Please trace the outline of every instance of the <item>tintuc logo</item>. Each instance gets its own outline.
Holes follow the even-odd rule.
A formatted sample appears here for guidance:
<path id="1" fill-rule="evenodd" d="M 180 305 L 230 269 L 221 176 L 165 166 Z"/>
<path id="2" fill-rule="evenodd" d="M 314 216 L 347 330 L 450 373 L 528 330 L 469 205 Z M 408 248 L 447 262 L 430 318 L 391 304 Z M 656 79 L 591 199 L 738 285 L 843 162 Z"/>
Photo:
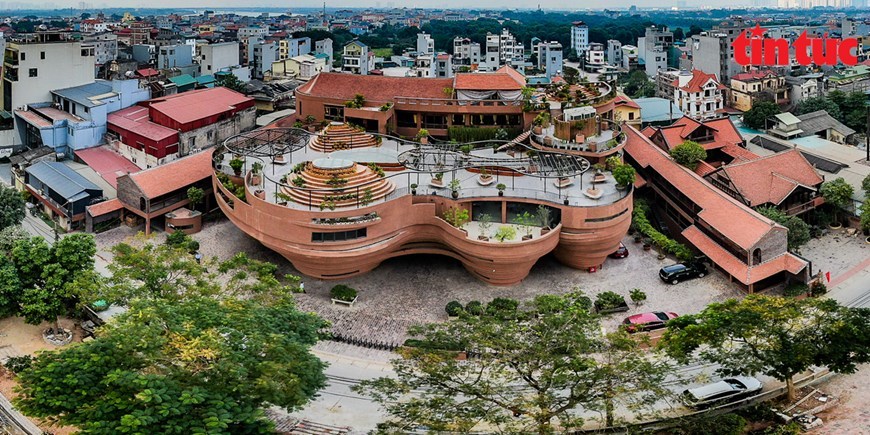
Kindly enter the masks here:
<path id="1" fill-rule="evenodd" d="M 858 40 L 854 38 L 829 38 L 827 34 L 821 37 L 809 37 L 805 30 L 793 43 L 797 63 L 804 66 L 814 65 L 819 66 L 823 65 L 834 66 L 840 63 L 850 66 L 857 65 L 857 54 Z M 789 40 L 780 38 L 764 38 L 764 30 L 756 23 L 756 27 L 749 32 L 745 30 L 736 38 L 732 44 L 735 62 L 742 66 L 783 66 L 790 65 L 789 53 L 790 51 Z"/>

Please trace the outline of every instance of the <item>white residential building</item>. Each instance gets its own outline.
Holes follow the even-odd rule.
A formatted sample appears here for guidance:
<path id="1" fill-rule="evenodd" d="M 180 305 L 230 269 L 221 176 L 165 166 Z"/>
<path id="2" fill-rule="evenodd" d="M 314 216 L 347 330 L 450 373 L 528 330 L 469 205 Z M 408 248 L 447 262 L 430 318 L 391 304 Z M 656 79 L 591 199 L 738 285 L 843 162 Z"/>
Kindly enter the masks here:
<path id="1" fill-rule="evenodd" d="M 217 72 L 240 64 L 239 47 L 239 42 L 225 42 L 219 43 L 203 45 L 199 47 L 200 53 L 200 67 L 199 69 L 200 75 L 212 75 Z"/>
<path id="2" fill-rule="evenodd" d="M 456 37 L 453 42 L 453 60 L 456 65 L 468 66 L 480 64 L 481 62 L 481 47 L 479 43 L 473 42 L 468 38 Z"/>
<path id="3" fill-rule="evenodd" d="M 683 70 L 678 74 L 674 86 L 674 100 L 676 104 L 684 114 L 692 118 L 700 120 L 718 117 L 724 108 L 726 87 L 717 80 L 715 75 L 705 73 L 699 70 L 687 71 Z"/>
<path id="4" fill-rule="evenodd" d="M 587 69 L 595 69 L 599 68 L 605 64 L 605 54 L 604 45 L 600 43 L 592 43 L 588 45 L 588 49 L 585 53 L 585 63 Z"/>
<path id="5" fill-rule="evenodd" d="M 264 38 L 264 37 L 268 36 L 268 28 L 260 27 L 244 27 L 239 29 L 237 33 L 237 37 L 240 41 L 244 41 L 252 37 Z"/>
<path id="6" fill-rule="evenodd" d="M 515 38 L 507 29 L 503 29 L 500 34 L 487 33 L 485 50 L 478 68 L 480 71 L 489 72 L 494 71 L 504 65 L 509 64 L 515 65 L 520 64 L 524 61 L 524 45 Z"/>
<path id="7" fill-rule="evenodd" d="M 333 42 L 331 38 L 327 38 L 315 42 L 315 53 L 322 54 L 327 54 L 329 61 L 330 67 L 334 59 Z"/>
<path id="8" fill-rule="evenodd" d="M 118 44 L 117 35 L 107 32 L 105 33 L 100 33 L 87 36 L 84 38 L 84 42 L 93 46 L 95 51 L 95 62 L 97 66 L 106 64 L 117 59 L 118 53 Z"/>
<path id="9" fill-rule="evenodd" d="M 370 54 L 369 47 L 365 44 L 358 40 L 352 40 L 346 44 L 343 48 L 342 67 L 342 71 L 362 75 L 368 75 L 370 70 Z"/>
<path id="10" fill-rule="evenodd" d="M 435 42 L 431 35 L 424 33 L 418 33 L 417 36 L 416 49 L 418 55 L 435 55 Z"/>

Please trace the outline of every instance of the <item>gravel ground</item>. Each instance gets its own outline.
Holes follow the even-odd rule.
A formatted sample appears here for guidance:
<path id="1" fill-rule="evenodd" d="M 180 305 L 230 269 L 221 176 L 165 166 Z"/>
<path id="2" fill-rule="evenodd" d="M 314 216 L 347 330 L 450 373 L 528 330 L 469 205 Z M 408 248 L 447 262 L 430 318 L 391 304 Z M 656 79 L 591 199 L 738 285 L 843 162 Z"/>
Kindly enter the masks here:
<path id="1" fill-rule="evenodd" d="M 833 279 L 870 257 L 870 245 L 864 242 L 864 238 L 860 234 L 850 235 L 844 229 L 835 231 L 830 231 L 828 235 L 816 239 L 812 239 L 801 248 L 801 255 L 813 262 L 813 273 L 830 271 Z"/>
<path id="2" fill-rule="evenodd" d="M 837 406 L 819 415 L 825 421 L 823 426 L 809 433 L 815 434 L 836 435 L 865 435 L 870 434 L 870 389 L 870 365 L 859 366 L 859 371 L 849 375 L 840 375 L 819 386 L 821 390 L 839 398 L 840 402 Z"/>
<path id="3" fill-rule="evenodd" d="M 314 311 L 333 322 L 335 329 L 360 340 L 375 339 L 398 344 L 405 339 L 405 328 L 415 322 L 445 321 L 444 305 L 451 300 L 458 300 L 464 304 L 472 300 L 479 300 L 485 303 L 496 297 L 507 297 L 526 301 L 540 294 L 562 294 L 578 288 L 591 297 L 603 291 L 611 290 L 628 297 L 629 289 L 640 288 L 648 294 L 648 300 L 639 307 L 631 306 L 629 313 L 620 313 L 605 317 L 603 324 L 611 330 L 627 315 L 639 312 L 662 310 L 685 314 L 697 312 L 712 302 L 742 296 L 743 292 L 719 272 L 674 286 L 660 282 L 657 275 L 659 268 L 675 260 L 658 260 L 654 251 L 646 252 L 628 236 L 624 241 L 630 252 L 628 259 L 608 259 L 603 268 L 596 273 L 575 270 L 562 265 L 549 256 L 542 258 L 523 282 L 509 287 L 493 287 L 475 279 L 456 261 L 445 257 L 420 255 L 390 259 L 369 274 L 340 281 L 325 281 L 304 276 L 306 294 L 296 295 L 301 309 Z M 228 258 L 237 252 L 246 252 L 254 258 L 276 262 L 280 272 L 298 274 L 289 262 L 237 229 L 232 223 L 225 219 L 206 225 L 202 232 L 193 236 L 200 242 L 203 255 Z M 340 282 L 359 290 L 359 297 L 354 307 L 350 308 L 331 304 L 328 294 L 329 289 Z M 134 235 L 136 230 L 123 227 L 97 235 L 100 254 L 109 260 L 108 248 Z M 154 238 L 161 243 L 165 236 L 159 232 Z"/>

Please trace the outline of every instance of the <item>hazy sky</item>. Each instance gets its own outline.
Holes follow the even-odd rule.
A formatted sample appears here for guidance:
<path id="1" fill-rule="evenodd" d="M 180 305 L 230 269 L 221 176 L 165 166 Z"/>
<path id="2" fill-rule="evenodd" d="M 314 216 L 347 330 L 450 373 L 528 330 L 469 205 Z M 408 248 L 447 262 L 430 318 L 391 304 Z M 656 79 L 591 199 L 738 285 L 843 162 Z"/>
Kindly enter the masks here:
<path id="1" fill-rule="evenodd" d="M 532 9 L 539 5 L 545 9 L 572 10 L 590 8 L 601 9 L 606 7 L 615 8 L 636 5 L 640 7 L 672 7 L 677 6 L 698 7 L 740 6 L 748 4 L 749 0 L 688 0 L 684 1 L 670 0 L 613 0 L 605 2 L 593 1 L 573 1 L 569 2 L 557 0 L 528 1 L 524 0 L 426 0 L 396 1 L 374 0 L 327 0 L 327 7 L 411 7 L 434 8 L 487 8 L 492 9 L 515 8 Z M 211 0 L 157 0 L 145 1 L 139 0 L 93 1 L 55 0 L 46 2 L 42 1 L 0 1 L 0 9 L 11 8 L 19 9 L 28 7 L 37 8 L 55 7 L 60 8 L 79 8 L 82 2 L 89 8 L 129 7 L 138 8 L 182 7 L 199 9 L 213 7 L 229 8 L 238 7 L 274 7 L 291 9 L 302 7 L 320 7 L 323 1 L 281 1 L 261 0 L 255 1 Z"/>

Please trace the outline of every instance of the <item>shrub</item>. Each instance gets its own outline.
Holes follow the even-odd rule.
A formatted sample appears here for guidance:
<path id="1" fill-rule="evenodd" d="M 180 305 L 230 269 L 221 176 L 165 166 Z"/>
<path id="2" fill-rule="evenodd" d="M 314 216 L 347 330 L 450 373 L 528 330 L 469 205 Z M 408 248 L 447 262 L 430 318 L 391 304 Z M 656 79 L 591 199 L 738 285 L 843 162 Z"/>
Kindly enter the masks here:
<path id="1" fill-rule="evenodd" d="M 330 298 L 348 302 L 352 302 L 357 296 L 357 291 L 349 286 L 343 284 L 339 284 L 331 288 L 330 293 Z"/>
<path id="2" fill-rule="evenodd" d="M 676 162 L 692 170 L 695 169 L 699 161 L 704 161 L 707 157 L 706 150 L 698 143 L 691 141 L 685 141 L 670 150 L 670 154 Z"/>
<path id="3" fill-rule="evenodd" d="M 236 158 L 233 158 L 229 163 L 230 167 L 233 169 L 234 173 L 239 174 L 241 171 L 244 165 L 244 160 Z"/>
<path id="4" fill-rule="evenodd" d="M 473 150 L 473 146 L 469 144 L 465 144 L 467 145 L 463 145 L 460 147 L 460 151 L 465 154 L 471 154 L 469 153 Z"/>
<path id="5" fill-rule="evenodd" d="M 806 294 L 809 292 L 809 288 L 807 284 L 801 283 L 792 283 L 785 287 L 783 292 L 784 296 L 789 297 L 794 297 Z"/>
<path id="6" fill-rule="evenodd" d="M 465 307 L 466 312 L 471 315 L 478 316 L 483 314 L 484 310 L 483 304 L 480 301 L 474 300 L 467 303 Z"/>
<path id="7" fill-rule="evenodd" d="M 190 253 L 194 253 L 198 251 L 200 248 L 200 244 L 198 241 L 194 240 L 190 240 L 187 244 L 187 249 Z"/>
<path id="8" fill-rule="evenodd" d="M 623 306 L 625 303 L 624 297 L 614 292 L 610 291 L 606 291 L 601 293 L 596 296 L 595 305 L 598 310 L 604 310 L 616 308 Z"/>
<path id="9" fill-rule="evenodd" d="M 519 306 L 519 302 L 513 299 L 497 297 L 488 303 L 486 307 L 486 314 L 502 318 L 510 318 L 514 316 Z"/>
<path id="10" fill-rule="evenodd" d="M 463 307 L 461 303 L 454 300 L 447 303 L 445 309 L 448 315 L 452 317 L 459 316 L 463 311 Z"/>
<path id="11" fill-rule="evenodd" d="M 4 365 L 6 369 L 13 373 L 17 374 L 31 367 L 32 363 L 34 359 L 31 355 L 23 355 L 21 356 L 13 356 L 8 358 Z"/>
<path id="12" fill-rule="evenodd" d="M 533 301 L 533 303 L 538 312 L 545 313 L 557 313 L 563 311 L 566 307 L 565 299 L 556 295 L 538 295 Z"/>
<path id="13" fill-rule="evenodd" d="M 504 191 L 506 189 L 506 185 L 502 183 L 498 183 L 496 186 L 497 190 L 500 191 Z"/>
<path id="14" fill-rule="evenodd" d="M 189 243 L 187 234 L 182 231 L 175 231 L 167 236 L 166 240 L 166 244 L 175 247 L 181 247 Z"/>
<path id="15" fill-rule="evenodd" d="M 634 168 L 630 165 L 626 164 L 619 164 L 613 168 L 612 172 L 614 178 L 618 185 L 623 186 L 628 186 L 634 183 L 636 176 L 636 172 Z"/>
<path id="16" fill-rule="evenodd" d="M 637 305 L 638 305 L 647 299 L 647 297 L 646 293 L 641 290 L 637 288 L 630 290 L 630 297 L 633 302 Z"/>
<path id="17" fill-rule="evenodd" d="M 687 261 L 693 258 L 693 252 L 686 246 L 669 238 L 654 228 L 650 223 L 647 217 L 648 207 L 644 201 L 635 201 L 634 208 L 632 215 L 635 228 L 641 233 L 666 252 L 673 254 L 681 261 Z"/>
<path id="18" fill-rule="evenodd" d="M 705 435 L 709 434 L 730 435 L 742 435 L 747 424 L 746 419 L 734 413 L 722 414 L 724 415 L 711 416 L 704 414 L 696 418 L 691 419 L 682 423 L 674 433 L 680 435 Z"/>
<path id="19" fill-rule="evenodd" d="M 822 282 L 821 281 L 817 281 L 812 285 L 810 294 L 812 295 L 810 296 L 816 297 L 821 296 L 827 293 L 827 289 L 826 285 Z"/>
<path id="20" fill-rule="evenodd" d="M 514 227 L 510 226 L 500 226 L 494 235 L 494 238 L 500 242 L 504 242 L 506 240 L 512 240 L 516 238 L 516 231 Z"/>
<path id="21" fill-rule="evenodd" d="M 454 206 L 445 211 L 443 215 L 444 220 L 446 221 L 456 228 L 460 228 L 466 224 L 469 220 L 469 214 L 468 210 L 460 207 Z"/>

